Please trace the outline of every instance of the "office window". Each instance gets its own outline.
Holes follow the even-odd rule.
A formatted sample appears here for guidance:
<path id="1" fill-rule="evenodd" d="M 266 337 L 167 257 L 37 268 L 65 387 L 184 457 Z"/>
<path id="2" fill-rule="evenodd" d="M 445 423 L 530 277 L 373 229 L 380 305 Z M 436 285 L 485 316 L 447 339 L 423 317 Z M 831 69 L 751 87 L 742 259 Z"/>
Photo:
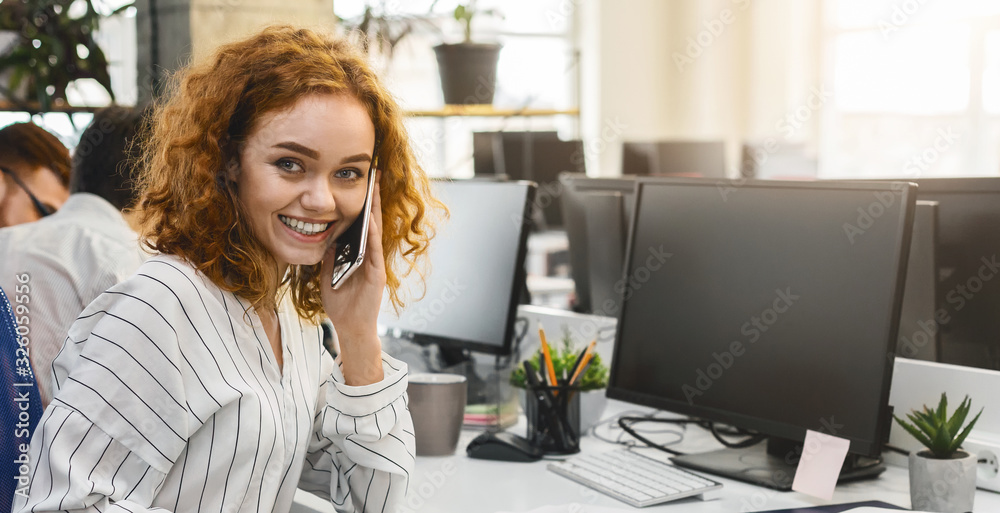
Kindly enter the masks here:
<path id="1" fill-rule="evenodd" d="M 1000 2 L 985 0 L 959 0 L 947 2 L 930 2 L 922 0 L 831 0 L 826 9 L 825 80 L 834 85 L 833 107 L 825 110 L 821 135 L 820 174 L 824 177 L 882 177 L 987 176 L 1000 174 Z"/>
<path id="2" fill-rule="evenodd" d="M 559 0 L 480 0 L 477 4 L 479 11 L 494 9 L 503 17 L 480 14 L 473 20 L 473 42 L 500 42 L 503 46 L 498 64 L 496 93 L 493 104 L 497 109 L 569 109 L 577 107 L 578 77 L 578 54 L 574 30 L 575 7 Z M 564 139 L 578 137 L 578 121 L 575 116 L 497 118 L 471 117 L 434 118 L 417 116 L 406 121 L 421 163 L 431 176 L 467 177 L 472 175 L 472 132 L 477 131 L 520 130 L 557 130 Z M 435 110 L 443 105 L 436 59 L 432 47 L 442 42 L 461 42 L 461 26 L 450 17 L 458 0 L 440 0 L 434 6 L 434 24 L 441 28 L 440 33 L 428 27 L 419 28 L 399 45 L 390 61 L 384 64 L 384 75 L 390 89 L 406 110 Z M 367 3 L 390 14 L 426 16 L 433 0 L 375 2 L 362 0 L 334 0 L 334 12 L 344 19 L 359 16 Z"/>

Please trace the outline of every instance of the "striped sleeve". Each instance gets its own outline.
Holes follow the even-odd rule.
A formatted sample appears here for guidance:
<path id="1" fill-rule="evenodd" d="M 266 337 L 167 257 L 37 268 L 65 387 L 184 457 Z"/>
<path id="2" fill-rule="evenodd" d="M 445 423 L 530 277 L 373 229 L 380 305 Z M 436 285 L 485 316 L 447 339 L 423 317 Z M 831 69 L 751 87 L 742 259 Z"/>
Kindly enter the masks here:
<path id="1" fill-rule="evenodd" d="M 406 405 L 407 365 L 382 353 L 384 380 L 367 386 L 353 387 L 345 384 L 343 374 L 328 353 L 323 351 L 325 379 L 320 391 L 314 430 L 299 487 L 331 501 L 339 512 L 394 512 L 402 507 L 414 467 L 415 446 L 412 422 Z"/>
<path id="2" fill-rule="evenodd" d="M 34 464 L 29 475 L 31 486 L 15 496 L 13 511 L 29 512 L 48 511 L 121 513 L 164 512 L 159 508 L 149 508 L 155 494 L 165 479 L 165 474 L 153 468 L 134 452 L 112 438 L 78 412 L 55 404 L 47 409 L 34 435 L 29 457 Z"/>
<path id="3" fill-rule="evenodd" d="M 198 389 L 197 376 L 189 371 L 190 361 L 177 340 L 193 338 L 194 328 L 176 320 L 185 319 L 183 303 L 166 288 L 162 276 L 139 274 L 104 293 L 84 311 L 70 330 L 70 336 L 53 365 L 58 391 L 36 428 L 31 444 L 30 483 L 13 511 L 158 511 L 149 508 L 172 467 L 187 447 L 189 437 L 201 426 L 199 418 L 208 418 L 216 408 L 203 407 L 208 389 Z"/>

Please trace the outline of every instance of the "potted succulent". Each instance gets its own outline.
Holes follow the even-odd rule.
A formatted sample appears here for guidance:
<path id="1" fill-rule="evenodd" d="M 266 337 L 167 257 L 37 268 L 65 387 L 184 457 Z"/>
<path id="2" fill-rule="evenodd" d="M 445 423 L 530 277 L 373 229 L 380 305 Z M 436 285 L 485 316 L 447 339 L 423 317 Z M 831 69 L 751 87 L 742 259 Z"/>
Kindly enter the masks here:
<path id="1" fill-rule="evenodd" d="M 460 4 L 454 9 L 453 16 L 463 27 L 464 38 L 461 43 L 451 44 L 444 43 L 434 47 L 438 64 L 445 104 L 492 104 L 495 91 L 497 63 L 502 45 L 495 43 L 476 43 L 472 41 L 472 21 L 478 14 L 501 16 L 498 12 L 492 9 L 478 10 L 474 0 L 465 4 Z"/>
<path id="2" fill-rule="evenodd" d="M 972 511 L 976 485 L 977 457 L 961 450 L 961 445 L 971 431 L 983 410 L 966 424 L 966 420 L 971 407 L 971 399 L 967 396 L 951 416 L 947 416 L 947 398 L 943 393 L 936 410 L 925 406 L 923 411 L 914 410 L 907 415 L 909 423 L 894 415 L 895 420 L 927 449 L 909 455 L 910 490 L 912 509 L 946 513 L 962 513 Z"/>
<path id="3" fill-rule="evenodd" d="M 580 427 L 581 433 L 586 431 L 600 419 L 607 404 L 607 400 L 604 389 L 608 386 L 609 369 L 602 361 L 600 355 L 595 352 L 587 368 L 579 379 L 580 393 Z M 552 362 L 557 376 L 562 376 L 564 372 L 568 374 L 571 370 L 578 356 L 581 348 L 576 347 L 568 330 L 564 330 L 562 339 L 559 344 L 552 344 L 551 349 Z M 510 374 L 510 385 L 523 391 L 526 387 L 525 373 L 522 365 L 518 365 Z M 539 353 L 535 352 L 530 359 L 535 369 L 545 369 L 544 364 Z"/>

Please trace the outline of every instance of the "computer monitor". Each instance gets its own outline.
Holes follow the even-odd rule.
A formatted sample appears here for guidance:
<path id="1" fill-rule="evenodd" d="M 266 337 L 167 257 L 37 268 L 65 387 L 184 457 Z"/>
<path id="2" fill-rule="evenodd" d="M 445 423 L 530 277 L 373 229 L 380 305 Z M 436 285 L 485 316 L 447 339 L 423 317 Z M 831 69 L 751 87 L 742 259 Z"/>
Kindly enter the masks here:
<path id="1" fill-rule="evenodd" d="M 936 361 L 939 353 L 938 342 L 938 330 L 935 326 L 937 269 L 936 264 L 937 229 L 937 202 L 917 201 L 915 208 L 910 249 L 906 275 L 896 355 L 907 358 L 931 361 Z"/>
<path id="2" fill-rule="evenodd" d="M 1000 235 L 1000 177 L 984 178 L 923 179 L 913 180 L 918 184 L 917 197 L 921 200 L 937 201 L 938 205 L 937 260 L 937 321 L 940 351 L 938 362 L 1000 370 L 1000 275 Z"/>
<path id="3" fill-rule="evenodd" d="M 702 141 L 662 140 L 664 141 L 643 142 L 627 141 L 623 143 L 622 164 L 622 175 L 643 175 L 687 177 L 725 178 L 725 141 Z"/>
<path id="4" fill-rule="evenodd" d="M 862 463 L 858 455 L 876 457 L 888 435 L 890 418 L 887 404 L 915 199 L 913 186 L 902 182 L 857 184 L 748 181 L 736 190 L 721 194 L 713 180 L 639 179 L 626 261 L 627 287 L 624 292 L 607 396 L 744 428 L 769 436 L 768 445 L 695 454 L 674 458 L 675 463 L 771 487 L 789 489 L 806 430 L 825 432 L 850 441 L 850 472 L 842 472 L 841 480 L 880 473 L 883 467 Z"/>
<path id="5" fill-rule="evenodd" d="M 606 259 L 591 265 L 590 260 L 591 247 L 606 241 L 621 241 L 617 249 L 624 256 L 624 244 L 628 231 L 628 224 L 634 203 L 635 177 L 609 178 L 591 178 L 583 174 L 563 173 L 559 178 L 564 226 L 569 244 L 570 270 L 575 285 L 576 297 L 574 309 L 580 312 L 614 316 L 618 313 L 606 308 L 601 300 L 593 301 L 593 287 L 598 285 L 592 284 L 591 277 L 596 273 L 601 273 L 604 278 L 598 279 L 597 283 L 620 279 L 623 274 L 623 260 L 617 264 L 608 265 Z M 600 233 L 595 226 L 588 224 L 587 219 L 607 212 L 609 206 L 612 210 L 601 224 L 610 231 L 591 243 L 590 232 Z M 593 194 L 620 193 L 620 212 L 616 212 L 605 202 L 597 203 L 590 200 Z M 595 293 L 600 298 L 615 294 L 614 289 Z M 613 252 L 616 248 L 607 248 Z"/>
<path id="6" fill-rule="evenodd" d="M 555 137 L 539 136 L 529 132 L 500 132 L 502 152 L 497 160 L 497 170 L 512 179 L 535 181 L 539 187 L 536 197 L 533 217 L 539 229 L 560 229 L 563 225 L 558 186 L 558 177 L 561 172 L 585 173 L 585 159 L 582 140 L 562 140 Z"/>
<path id="7" fill-rule="evenodd" d="M 558 135 L 556 131 L 504 132 L 473 132 L 473 150 L 474 172 L 476 176 L 502 175 L 505 161 L 518 162 L 523 161 L 524 157 L 523 147 L 536 140 L 549 139 L 558 140 Z M 511 142 L 505 147 L 502 140 L 505 136 Z M 505 148 L 510 153 L 506 158 L 503 154 Z"/>
<path id="8" fill-rule="evenodd" d="M 398 338 L 410 338 L 418 344 L 435 343 L 444 348 L 458 348 L 498 355 L 509 355 L 517 307 L 525 279 L 524 268 L 528 231 L 527 215 L 537 186 L 529 182 L 453 181 L 433 181 L 433 193 L 449 208 L 449 217 L 439 222 L 429 249 L 429 271 L 426 277 L 426 294 L 417 273 L 412 273 L 402 286 L 405 296 L 418 299 L 409 301 L 398 315 L 388 302 L 382 305 L 378 323 Z"/>

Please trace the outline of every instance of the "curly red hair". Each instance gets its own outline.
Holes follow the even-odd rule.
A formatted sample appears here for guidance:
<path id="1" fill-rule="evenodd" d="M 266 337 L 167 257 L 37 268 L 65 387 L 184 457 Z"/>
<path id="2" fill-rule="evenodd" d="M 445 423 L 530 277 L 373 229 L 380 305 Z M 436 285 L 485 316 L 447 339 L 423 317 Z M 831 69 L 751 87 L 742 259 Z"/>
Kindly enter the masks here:
<path id="1" fill-rule="evenodd" d="M 252 233 L 231 181 L 227 180 L 225 171 L 263 114 L 291 107 L 299 98 L 316 93 L 351 94 L 367 108 L 380 143 L 378 152 L 383 220 L 382 239 L 390 299 L 397 308 L 403 306 L 399 291 L 401 278 L 416 268 L 418 258 L 425 254 L 433 232 L 426 214 L 430 208 L 444 208 L 431 196 L 428 179 L 416 160 L 403 123 L 402 111 L 357 49 L 347 42 L 311 30 L 275 25 L 249 38 L 220 47 L 207 62 L 184 69 L 174 76 L 174 93 L 156 109 L 151 134 L 145 138 L 145 161 L 140 179 L 141 197 L 139 209 L 146 246 L 157 251 L 183 257 L 221 288 L 248 299 L 256 307 L 273 305 L 277 299 L 267 285 L 275 282 L 276 267 L 270 255 Z M 299 316 L 314 320 L 323 314 L 318 264 L 292 266 L 285 278 Z"/>

